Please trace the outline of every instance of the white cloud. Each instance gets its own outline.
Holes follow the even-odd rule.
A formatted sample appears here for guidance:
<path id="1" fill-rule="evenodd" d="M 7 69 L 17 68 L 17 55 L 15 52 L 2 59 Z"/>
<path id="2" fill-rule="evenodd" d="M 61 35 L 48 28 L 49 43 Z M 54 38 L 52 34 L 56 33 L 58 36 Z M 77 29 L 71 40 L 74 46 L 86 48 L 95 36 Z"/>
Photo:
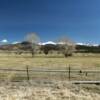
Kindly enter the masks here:
<path id="1" fill-rule="evenodd" d="M 2 43 L 7 43 L 9 41 L 6 39 L 1 40 Z"/>

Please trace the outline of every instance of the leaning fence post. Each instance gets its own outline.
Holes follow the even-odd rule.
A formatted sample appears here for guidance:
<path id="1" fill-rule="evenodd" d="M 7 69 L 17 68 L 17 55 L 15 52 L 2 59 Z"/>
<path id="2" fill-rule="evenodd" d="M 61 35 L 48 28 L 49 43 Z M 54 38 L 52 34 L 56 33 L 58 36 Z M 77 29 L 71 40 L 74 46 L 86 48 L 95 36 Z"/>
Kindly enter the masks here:
<path id="1" fill-rule="evenodd" d="M 70 82 L 71 74 L 71 69 L 69 64 L 69 67 L 68 76 Z"/>
<path id="2" fill-rule="evenodd" d="M 26 67 L 27 77 L 27 81 L 31 80 L 30 79 L 29 74 L 29 69 L 27 65 Z"/>

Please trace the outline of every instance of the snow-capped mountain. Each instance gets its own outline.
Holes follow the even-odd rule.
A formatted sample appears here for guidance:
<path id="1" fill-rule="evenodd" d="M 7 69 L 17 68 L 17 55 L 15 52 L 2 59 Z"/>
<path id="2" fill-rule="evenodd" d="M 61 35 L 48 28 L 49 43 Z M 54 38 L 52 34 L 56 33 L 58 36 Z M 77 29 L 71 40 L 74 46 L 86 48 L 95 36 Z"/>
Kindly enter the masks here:
<path id="1" fill-rule="evenodd" d="M 56 43 L 52 41 L 48 41 L 48 42 L 39 43 L 39 45 L 44 45 L 51 44 L 56 45 Z"/>
<path id="2" fill-rule="evenodd" d="M 80 45 L 89 46 L 99 46 L 99 44 L 93 43 L 76 43 L 76 45 Z"/>
<path id="3" fill-rule="evenodd" d="M 39 45 L 42 45 L 51 44 L 55 45 L 60 44 L 65 44 L 65 42 L 59 42 L 57 43 L 52 41 L 48 41 L 48 42 L 39 43 Z"/>
<path id="4" fill-rule="evenodd" d="M 43 45 L 50 44 L 56 45 L 57 44 L 66 44 L 64 42 L 60 42 L 56 43 L 52 41 L 48 41 L 48 42 L 39 43 L 39 45 Z M 78 45 L 91 46 L 99 46 L 99 44 L 93 43 L 95 44 L 89 43 L 76 43 L 74 44 Z"/>
<path id="5" fill-rule="evenodd" d="M 66 43 L 64 42 L 59 42 L 57 43 L 52 41 L 49 41 L 45 42 L 41 42 L 37 44 L 41 45 L 45 45 L 50 44 L 54 45 L 61 44 L 62 45 Z M 75 43 L 75 45 L 79 45 L 83 46 L 81 45 L 86 46 L 99 46 L 99 44 L 93 43 L 84 43 L 80 42 L 78 43 L 79 42 Z M 20 42 L 15 42 L 12 44 L 16 44 Z"/>
<path id="6" fill-rule="evenodd" d="M 21 42 L 14 41 L 16 42 L 12 42 L 12 44 L 17 44 Z"/>
<path id="7" fill-rule="evenodd" d="M 84 43 L 76 43 L 76 45 L 84 45 Z"/>

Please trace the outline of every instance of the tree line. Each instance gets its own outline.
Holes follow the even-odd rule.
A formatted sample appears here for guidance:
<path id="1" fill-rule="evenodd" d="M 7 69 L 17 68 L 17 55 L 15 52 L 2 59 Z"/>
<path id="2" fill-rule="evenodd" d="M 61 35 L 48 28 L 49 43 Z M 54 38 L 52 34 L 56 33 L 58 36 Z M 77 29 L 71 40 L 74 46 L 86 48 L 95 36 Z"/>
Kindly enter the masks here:
<path id="1" fill-rule="evenodd" d="M 38 45 L 37 45 L 40 41 L 40 40 L 39 36 L 35 33 L 30 33 L 25 37 L 25 41 L 21 43 L 24 45 L 22 49 L 27 50 L 25 49 L 30 49 L 30 51 L 32 55 L 33 58 L 35 53 L 35 52 L 39 50 L 41 51 L 46 55 L 48 55 L 50 51 L 57 51 L 58 53 L 62 53 L 65 57 L 72 56 L 74 52 L 75 53 L 100 53 L 100 46 L 92 46 L 80 45 L 76 45 L 75 42 L 74 42 L 70 39 L 67 37 L 61 38 L 56 41 L 57 43 L 56 45 L 54 44 Z"/>
<path id="2" fill-rule="evenodd" d="M 81 45 L 77 45 L 70 39 L 66 37 L 58 39 L 56 42 L 56 44 L 49 44 L 43 45 L 39 45 L 40 41 L 40 40 L 39 36 L 35 33 L 30 33 L 26 35 L 23 41 L 24 42 L 18 43 L 20 44 L 10 45 L 5 45 L 4 48 L 0 47 L 0 50 L 9 50 L 7 51 L 15 50 L 16 55 L 17 54 L 21 54 L 25 52 L 27 52 L 31 53 L 32 57 L 34 57 L 34 56 L 37 52 L 40 53 L 44 53 L 46 55 L 50 54 L 48 53 L 56 52 L 58 54 L 62 54 L 66 57 L 72 56 L 74 52 L 75 53 L 100 53 L 100 46 L 91 46 Z"/>
<path id="3" fill-rule="evenodd" d="M 34 55 L 37 50 L 41 50 L 45 55 L 48 55 L 49 52 L 53 50 L 53 51 L 57 51 L 62 53 L 65 57 L 71 56 L 74 51 L 75 47 L 74 41 L 73 43 L 70 39 L 63 37 L 65 38 L 58 39 L 57 42 L 59 44 L 55 45 L 51 44 L 42 45 L 38 45 L 38 44 L 40 41 L 40 40 L 39 36 L 35 33 L 30 33 L 25 37 L 25 41 L 21 43 L 23 44 L 21 45 L 25 45 L 23 47 L 25 48 L 21 48 L 25 50 L 30 48 L 30 51 L 32 55 L 33 58 L 34 56 Z"/>
<path id="4" fill-rule="evenodd" d="M 76 53 L 100 53 L 100 46 L 92 46 L 80 45 L 76 45 Z"/>

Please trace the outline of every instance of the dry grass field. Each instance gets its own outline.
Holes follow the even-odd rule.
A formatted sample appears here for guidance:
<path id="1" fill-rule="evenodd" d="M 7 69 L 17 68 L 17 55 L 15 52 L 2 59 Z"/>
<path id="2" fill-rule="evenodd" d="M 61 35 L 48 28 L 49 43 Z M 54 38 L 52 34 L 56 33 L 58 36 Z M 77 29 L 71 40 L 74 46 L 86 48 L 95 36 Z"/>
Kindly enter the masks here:
<path id="1" fill-rule="evenodd" d="M 30 84 L 25 82 L 21 83 L 0 83 L 0 100 L 100 100 L 100 96 L 99 94 L 100 90 L 97 86 L 93 85 L 91 87 L 87 86 L 87 88 L 85 88 L 82 86 L 81 85 L 79 86 L 74 85 L 67 82 L 63 82 L 59 81 L 60 82 L 55 81 L 51 82 L 47 81 L 49 82 L 37 81 L 38 82 L 31 81 Z M 96 93 L 96 88 L 99 91 L 97 92 Z M 91 90 L 92 88 L 92 92 Z M 94 89 L 94 93 L 93 91 Z"/>
<path id="2" fill-rule="evenodd" d="M 93 55 L 93 54 L 86 56 L 88 55 L 84 55 L 83 57 L 82 53 L 80 56 L 79 54 L 77 55 L 71 56 L 73 57 L 64 58 L 63 55 L 57 55 L 59 56 L 52 54 L 51 56 L 51 54 L 46 56 L 42 54 L 43 55 L 35 55 L 35 56 L 33 59 L 30 54 L 26 54 L 18 55 L 12 54 L 0 53 L 0 68 L 9 69 L 16 69 L 20 70 L 22 69 L 26 70 L 26 66 L 28 66 L 30 70 L 31 69 L 46 69 L 63 70 L 68 70 L 69 66 L 71 67 L 71 70 L 100 70 L 100 55 Z M 47 79 L 65 80 L 68 79 L 68 73 L 37 73 L 31 72 L 33 73 L 29 73 L 32 80 L 33 79 L 39 78 L 41 77 Z M 99 73 L 95 74 L 95 73 L 93 74 L 91 73 L 86 76 L 85 73 L 79 73 L 75 74 L 71 73 L 71 79 L 74 80 L 100 80 L 100 75 Z M 11 79 L 16 79 L 16 77 L 20 77 L 20 79 L 25 79 L 26 75 L 26 71 L 25 73 L 18 72 L 20 73 L 6 72 L 8 73 L 0 71 L 0 80 L 2 76 L 7 78 L 8 79 L 13 80 Z M 19 76 L 23 76 L 21 77 Z"/>
<path id="3" fill-rule="evenodd" d="M 7 75 L 8 79 L 7 80 L 3 82 L 2 80 L 0 83 L 0 100 L 100 100 L 100 86 L 92 85 L 76 85 L 68 83 L 65 79 L 64 81 L 59 80 L 58 81 L 56 77 L 55 80 L 46 80 L 39 80 L 41 79 L 34 80 L 30 80 L 30 83 L 27 83 L 27 81 L 17 82 L 9 82 L 15 77 L 13 73 L 7 73 L 8 77 Z M 35 55 L 34 59 L 33 57 L 32 59 L 31 55 L 27 54 L 20 55 L 0 53 L 0 68 L 4 68 L 19 69 L 25 69 L 27 65 L 28 65 L 30 69 L 32 68 L 36 68 L 41 69 L 39 68 L 54 69 L 67 69 L 69 66 L 70 64 L 71 69 L 85 69 L 92 70 L 90 69 L 100 70 L 100 56 L 98 55 L 88 55 L 90 56 L 84 55 L 86 56 L 79 55 L 75 55 L 72 57 L 65 58 L 61 55 L 57 56 L 58 55 L 47 55 L 49 56 L 41 55 Z M 35 75 L 37 76 L 41 76 L 43 74 L 39 73 Z M 49 77 L 46 74 L 43 75 L 48 77 L 45 78 Z M 82 78 L 86 79 L 82 75 L 81 80 Z M 62 75 L 58 75 L 61 77 L 60 79 L 64 78 L 60 76 Z M 49 75 L 51 78 L 53 77 Z M 66 80 L 66 76 L 65 78 Z"/>
<path id="4" fill-rule="evenodd" d="M 100 69 L 100 55 L 96 55 L 82 56 L 83 55 L 79 56 L 80 55 L 76 56 L 65 58 L 61 55 L 57 56 L 58 55 L 46 55 L 48 56 L 42 55 L 35 55 L 34 59 L 33 57 L 32 59 L 31 55 L 27 54 L 20 55 L 10 54 L 0 53 L 0 67 L 11 68 L 25 68 L 25 66 L 35 67 L 39 68 L 42 67 L 51 68 L 49 69 L 58 68 L 63 69 L 69 66 L 69 65 L 73 68 L 74 68 L 78 69 L 76 68 L 89 69 Z"/>

